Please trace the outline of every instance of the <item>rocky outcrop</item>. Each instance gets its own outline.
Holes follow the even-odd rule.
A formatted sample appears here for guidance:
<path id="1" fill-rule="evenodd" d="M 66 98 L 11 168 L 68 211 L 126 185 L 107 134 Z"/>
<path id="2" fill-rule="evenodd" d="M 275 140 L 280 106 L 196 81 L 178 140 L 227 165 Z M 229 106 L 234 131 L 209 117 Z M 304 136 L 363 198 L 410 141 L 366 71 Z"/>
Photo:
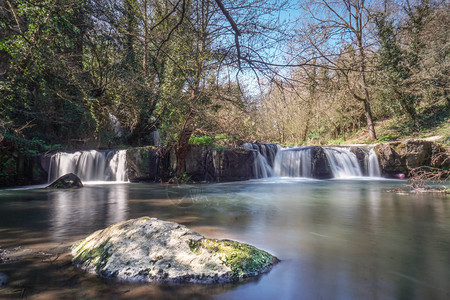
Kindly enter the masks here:
<path id="1" fill-rule="evenodd" d="M 208 174 L 218 182 L 248 180 L 256 177 L 254 165 L 257 153 L 246 149 L 222 149 L 220 150 L 212 150 L 209 154 L 209 159 Z"/>
<path id="2" fill-rule="evenodd" d="M 443 148 L 440 145 L 430 141 L 422 140 L 407 140 L 407 141 L 378 144 L 374 147 L 374 149 L 378 157 L 383 176 L 391 177 L 397 174 L 402 173 L 408 175 L 412 169 L 422 166 L 432 166 L 440 168 L 449 167 L 449 153 Z"/>
<path id="3" fill-rule="evenodd" d="M 210 169 L 211 162 L 211 158 L 209 155 L 211 149 L 207 147 L 197 146 L 190 146 L 187 155 L 185 159 L 185 170 L 191 179 L 191 180 L 199 182 L 202 181 L 216 181 L 216 178 L 214 176 L 214 171 Z M 174 170 L 176 166 L 176 157 L 174 152 L 172 156 L 174 166 Z"/>
<path id="4" fill-rule="evenodd" d="M 23 155 L 17 151 L 15 152 L 0 151 L 0 187 L 24 185 L 37 184 L 46 183 L 48 175 L 45 168 L 44 169 L 41 163 L 41 157 L 37 156 L 32 157 Z"/>
<path id="5" fill-rule="evenodd" d="M 153 146 L 148 146 L 144 147 L 140 147 L 132 148 L 127 149 L 126 156 L 128 167 L 128 177 L 131 182 L 134 182 L 150 180 L 155 180 L 158 176 L 158 157 L 157 153 L 158 148 Z"/>
<path id="6" fill-rule="evenodd" d="M 118 223 L 99 231 L 95 232 L 82 241 L 74 245 L 72 249 L 73 260 L 74 264 L 90 272 L 95 273 L 102 277 L 127 281 L 148 281 L 209 283 L 218 282 L 230 282 L 246 277 L 255 276 L 268 271 L 278 262 L 277 258 L 266 252 L 249 245 L 237 242 L 226 240 L 207 239 L 196 232 L 176 223 L 163 221 L 153 218 L 144 217 Z"/>
<path id="7" fill-rule="evenodd" d="M 46 188 L 61 189 L 79 188 L 83 187 L 83 185 L 79 177 L 73 173 L 69 173 L 62 176 L 48 186 Z"/>
<path id="8" fill-rule="evenodd" d="M 254 163 L 256 155 L 255 151 L 243 149 L 213 149 L 209 147 L 199 146 L 190 146 L 185 161 L 185 173 L 194 181 L 222 182 L 244 180 L 255 178 L 254 169 Z M 127 150 L 128 176 L 129 180 L 133 182 L 144 181 L 167 181 L 173 174 L 173 172 L 176 168 L 176 160 L 175 153 L 170 151 L 163 147 L 156 147 L 151 146 L 145 147 L 131 148 Z"/>

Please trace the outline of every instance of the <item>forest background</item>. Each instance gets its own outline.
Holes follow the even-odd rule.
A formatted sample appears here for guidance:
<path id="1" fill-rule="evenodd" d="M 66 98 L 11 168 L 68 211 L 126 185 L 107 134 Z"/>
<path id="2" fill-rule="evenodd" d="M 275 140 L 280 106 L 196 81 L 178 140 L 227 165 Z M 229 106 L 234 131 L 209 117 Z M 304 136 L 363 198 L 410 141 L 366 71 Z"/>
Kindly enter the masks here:
<path id="1" fill-rule="evenodd" d="M 16 172 L 19 157 L 33 156 L 56 150 L 121 148 L 154 144 L 154 132 L 158 130 L 163 144 L 174 148 L 181 166 L 189 145 L 236 146 L 242 142 L 255 140 L 286 145 L 364 143 L 383 142 L 408 136 L 421 137 L 441 134 L 446 145 L 450 144 L 449 107 L 449 4 L 441 0 L 308 0 L 304 1 L 254 0 L 1 0 L 0 5 L 0 173 Z"/>

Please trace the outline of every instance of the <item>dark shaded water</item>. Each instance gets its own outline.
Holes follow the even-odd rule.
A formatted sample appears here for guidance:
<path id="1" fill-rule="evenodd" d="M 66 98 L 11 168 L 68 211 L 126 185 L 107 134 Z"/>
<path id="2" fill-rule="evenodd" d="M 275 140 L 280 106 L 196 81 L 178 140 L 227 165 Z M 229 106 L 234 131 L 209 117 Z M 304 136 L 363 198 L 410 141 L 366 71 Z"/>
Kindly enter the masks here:
<path id="1" fill-rule="evenodd" d="M 64 298 L 127 298 L 198 299 L 215 297 L 221 299 L 450 299 L 450 196 L 439 194 L 404 195 L 386 192 L 402 183 L 391 181 L 322 181 L 284 180 L 280 181 L 257 181 L 223 184 L 169 186 L 154 184 L 109 184 L 89 185 L 80 190 L 64 191 L 30 190 L 0 190 L 0 248 L 17 252 L 18 260 L 9 259 L 0 264 L 0 271 L 11 277 L 6 288 L 0 289 L 0 297 Z M 268 251 L 283 260 L 269 273 L 253 280 L 228 285 L 185 285 L 133 284 L 104 281 L 71 266 L 67 248 L 70 244 L 94 231 L 123 220 L 147 215 L 184 224 L 208 237 L 233 239 L 248 243 Z"/>

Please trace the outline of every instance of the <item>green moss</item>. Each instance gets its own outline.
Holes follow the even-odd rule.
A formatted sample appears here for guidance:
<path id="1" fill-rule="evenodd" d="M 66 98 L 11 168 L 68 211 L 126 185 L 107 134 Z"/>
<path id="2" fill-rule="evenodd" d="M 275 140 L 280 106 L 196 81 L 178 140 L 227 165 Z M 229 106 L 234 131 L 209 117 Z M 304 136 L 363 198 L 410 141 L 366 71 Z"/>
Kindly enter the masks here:
<path id="1" fill-rule="evenodd" d="M 192 240 L 189 241 L 189 246 L 191 251 L 196 254 L 200 254 L 201 253 L 201 249 L 198 241 Z"/>
<path id="2" fill-rule="evenodd" d="M 265 251 L 260 250 L 253 246 L 246 244 L 228 240 L 204 239 L 197 241 L 191 241 L 189 244 L 191 251 L 199 255 L 203 250 L 212 252 L 228 267 L 233 271 L 233 277 L 245 277 L 265 271 L 271 266 L 279 260 Z"/>
<path id="3" fill-rule="evenodd" d="M 89 265 L 93 265 L 98 270 L 106 264 L 108 260 L 111 255 L 108 250 L 110 246 L 107 240 L 98 247 L 91 249 L 81 249 L 73 259 L 74 263 L 79 264 Z M 78 243 L 79 245 L 84 241 Z"/>

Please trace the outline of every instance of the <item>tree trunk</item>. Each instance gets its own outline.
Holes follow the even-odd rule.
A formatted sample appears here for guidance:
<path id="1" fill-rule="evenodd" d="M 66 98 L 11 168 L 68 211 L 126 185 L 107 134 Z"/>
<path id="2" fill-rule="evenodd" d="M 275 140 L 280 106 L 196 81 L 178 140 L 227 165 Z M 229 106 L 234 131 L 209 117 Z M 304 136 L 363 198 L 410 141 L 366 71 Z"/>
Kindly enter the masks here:
<path id="1" fill-rule="evenodd" d="M 189 140 L 191 136 L 193 131 L 188 124 L 190 120 L 187 120 L 183 129 L 180 133 L 176 146 L 176 158 L 177 162 L 176 169 L 176 175 L 180 178 L 186 170 L 185 163 L 185 159 L 187 155 L 189 147 Z"/>
<path id="2" fill-rule="evenodd" d="M 371 140 L 375 140 L 376 138 L 376 134 L 372 117 L 371 109 L 369 101 L 365 100 L 364 103 L 365 112 L 366 116 L 367 123 L 369 131 L 369 136 Z"/>
<path id="3" fill-rule="evenodd" d="M 369 131 L 369 136 L 371 140 L 376 140 L 376 134 L 373 121 L 370 103 L 370 96 L 367 84 L 366 76 L 365 72 L 366 66 L 366 58 L 364 49 L 362 41 L 361 33 L 358 37 L 358 48 L 361 58 L 360 70 L 361 76 L 362 86 L 364 93 L 364 105 L 367 123 Z"/>

